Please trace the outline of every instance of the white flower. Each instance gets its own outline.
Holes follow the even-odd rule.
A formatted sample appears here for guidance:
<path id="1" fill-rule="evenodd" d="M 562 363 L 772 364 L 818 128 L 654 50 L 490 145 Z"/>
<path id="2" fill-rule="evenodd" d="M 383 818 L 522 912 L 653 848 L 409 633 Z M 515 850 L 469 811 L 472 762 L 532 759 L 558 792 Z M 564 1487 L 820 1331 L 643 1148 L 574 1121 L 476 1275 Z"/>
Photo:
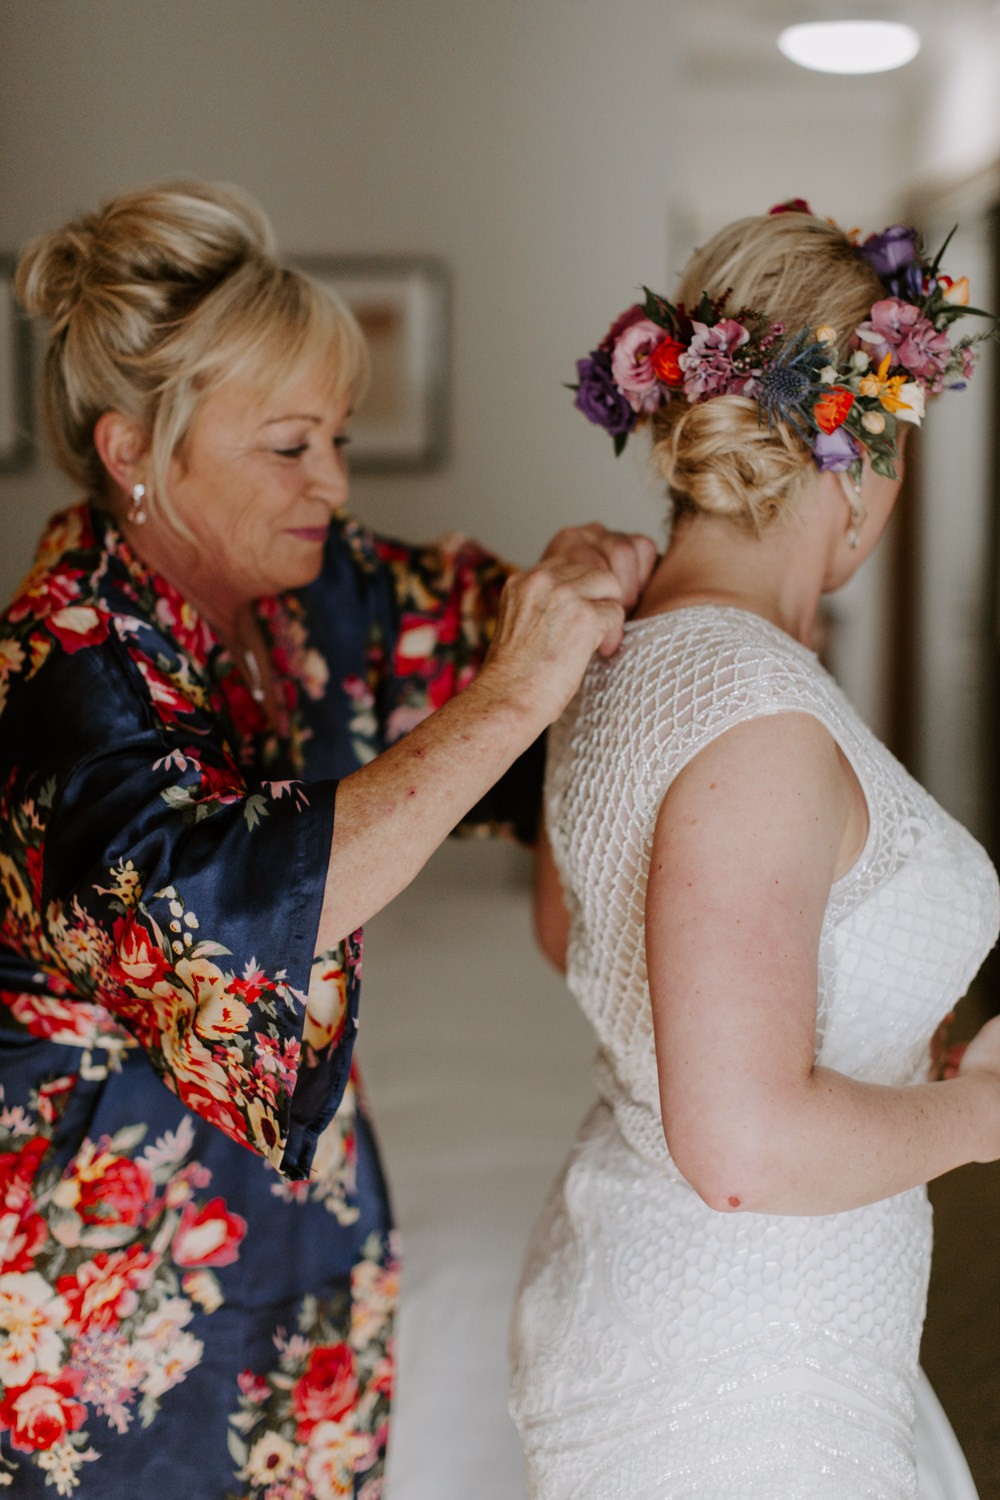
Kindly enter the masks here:
<path id="1" fill-rule="evenodd" d="M 291 1443 L 277 1433 L 271 1432 L 263 1435 L 254 1445 L 249 1454 L 242 1476 L 260 1486 L 281 1478 L 293 1465 L 295 1458 L 295 1450 Z"/>
<path id="2" fill-rule="evenodd" d="M 68 1306 L 61 1295 L 54 1295 L 43 1277 L 36 1272 L 17 1273 L 11 1272 L 0 1276 L 0 1329 L 5 1334 L 0 1343 L 0 1381 L 9 1386 L 25 1385 L 37 1371 L 52 1373 L 59 1370 L 63 1356 L 63 1344 L 58 1332 L 64 1325 Z"/>
<path id="3" fill-rule="evenodd" d="M 919 426 L 925 414 L 925 396 L 923 388 L 917 382 L 906 382 L 899 391 L 899 399 L 903 404 L 896 409 L 896 416 L 900 420 Z"/>
<path id="4" fill-rule="evenodd" d="M 861 420 L 862 425 L 867 432 L 874 434 L 881 434 L 885 429 L 886 424 L 884 415 L 880 412 L 870 411 L 864 413 Z"/>
<path id="5" fill-rule="evenodd" d="M 859 372 L 866 371 L 870 365 L 870 357 L 865 351 L 858 349 L 852 353 L 850 362 L 853 369 Z"/>
<path id="6" fill-rule="evenodd" d="M 822 383 L 831 385 L 836 383 L 838 379 L 838 369 L 833 365 L 827 365 L 820 370 L 819 374 L 819 378 Z"/>
<path id="7" fill-rule="evenodd" d="M 190 1370 L 200 1363 L 204 1348 L 203 1343 L 185 1330 L 177 1333 L 167 1349 L 150 1341 L 136 1340 L 133 1346 L 135 1357 L 149 1362 L 147 1372 L 139 1387 L 143 1392 L 155 1398 L 161 1395 L 182 1381 Z"/>

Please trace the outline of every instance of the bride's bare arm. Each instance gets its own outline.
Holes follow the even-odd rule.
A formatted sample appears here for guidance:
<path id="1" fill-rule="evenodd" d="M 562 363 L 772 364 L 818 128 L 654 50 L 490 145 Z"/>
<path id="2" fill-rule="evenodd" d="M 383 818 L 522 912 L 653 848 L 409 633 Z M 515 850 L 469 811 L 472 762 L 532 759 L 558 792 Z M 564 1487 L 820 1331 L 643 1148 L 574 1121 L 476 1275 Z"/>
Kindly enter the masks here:
<path id="1" fill-rule="evenodd" d="M 814 1064 L 819 940 L 829 892 L 857 838 L 851 832 L 851 784 L 833 741 L 819 722 L 803 714 L 781 714 L 733 728 L 699 754 L 672 784 L 659 814 L 651 860 L 646 909 L 647 952 L 663 1119 L 667 1142 L 680 1169 L 710 1207 L 723 1210 L 815 1215 L 845 1210 L 901 1192 L 969 1161 L 1000 1156 L 1000 1042 L 984 1035 L 957 1079 L 906 1087 L 870 1086 Z"/>

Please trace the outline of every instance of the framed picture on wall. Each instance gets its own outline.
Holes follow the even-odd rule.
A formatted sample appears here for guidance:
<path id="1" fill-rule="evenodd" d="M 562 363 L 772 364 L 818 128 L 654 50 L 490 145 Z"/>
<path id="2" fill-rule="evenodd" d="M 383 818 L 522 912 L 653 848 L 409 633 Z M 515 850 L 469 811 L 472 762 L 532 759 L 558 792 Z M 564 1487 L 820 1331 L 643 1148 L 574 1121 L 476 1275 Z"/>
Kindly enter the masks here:
<path id="1" fill-rule="evenodd" d="M 425 471 L 439 466 L 445 457 L 447 440 L 448 375 L 450 298 L 448 274 L 440 261 L 425 257 L 334 256 L 297 258 L 296 265 L 339 295 L 358 319 L 373 358 L 371 388 L 351 422 L 350 466 L 357 472 Z"/>
<path id="2" fill-rule="evenodd" d="M 14 298 L 13 283 L 15 261 L 13 256 L 0 253 L 0 473 L 10 473 L 24 467 L 32 455 L 31 345 L 29 327 Z"/>

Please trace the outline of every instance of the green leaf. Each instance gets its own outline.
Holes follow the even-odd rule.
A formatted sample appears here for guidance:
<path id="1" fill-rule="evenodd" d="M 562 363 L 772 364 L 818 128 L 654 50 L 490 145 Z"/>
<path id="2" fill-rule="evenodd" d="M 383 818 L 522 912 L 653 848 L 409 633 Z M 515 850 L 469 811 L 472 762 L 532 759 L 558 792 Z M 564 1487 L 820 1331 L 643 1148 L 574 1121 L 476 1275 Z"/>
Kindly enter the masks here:
<path id="1" fill-rule="evenodd" d="M 248 827 L 251 831 L 257 827 L 261 819 L 269 815 L 267 800 L 262 794 L 253 794 L 246 799 L 243 809 L 244 818 Z"/>
<path id="2" fill-rule="evenodd" d="M 892 453 L 872 450 L 870 462 L 872 471 L 877 474 L 890 480 L 895 480 L 897 476 L 893 460 Z"/>
<path id="3" fill-rule="evenodd" d="M 179 810 L 190 807 L 194 800 L 193 790 L 180 786 L 174 785 L 162 789 L 160 793 L 161 799 L 165 801 L 169 807 Z"/>
<path id="4" fill-rule="evenodd" d="M 227 1439 L 229 1452 L 234 1461 L 241 1469 L 245 1466 L 248 1454 L 248 1447 L 246 1442 L 230 1427 Z"/>
<path id="5" fill-rule="evenodd" d="M 929 275 L 933 278 L 937 276 L 939 267 L 945 253 L 958 227 L 957 222 L 949 232 L 940 248 L 934 258 L 929 270 Z"/>
<path id="6" fill-rule="evenodd" d="M 614 435 L 613 441 L 614 445 L 614 453 L 616 458 L 620 456 L 626 445 L 629 433 L 625 432 L 621 432 Z"/>

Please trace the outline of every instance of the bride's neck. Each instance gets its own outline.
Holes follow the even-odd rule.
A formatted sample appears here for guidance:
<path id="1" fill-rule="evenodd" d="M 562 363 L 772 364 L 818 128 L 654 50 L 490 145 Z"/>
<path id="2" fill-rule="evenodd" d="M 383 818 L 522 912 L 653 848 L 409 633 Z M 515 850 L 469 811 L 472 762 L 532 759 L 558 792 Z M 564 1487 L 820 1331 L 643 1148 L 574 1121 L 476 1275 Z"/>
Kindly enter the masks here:
<path id="1" fill-rule="evenodd" d="M 650 579 L 635 614 L 640 618 L 699 603 L 727 605 L 759 614 L 804 643 L 811 645 L 824 573 L 823 561 L 807 530 L 793 522 L 776 522 L 759 537 L 742 525 L 724 518 L 701 515 L 684 518 L 676 527 L 666 551 Z"/>

